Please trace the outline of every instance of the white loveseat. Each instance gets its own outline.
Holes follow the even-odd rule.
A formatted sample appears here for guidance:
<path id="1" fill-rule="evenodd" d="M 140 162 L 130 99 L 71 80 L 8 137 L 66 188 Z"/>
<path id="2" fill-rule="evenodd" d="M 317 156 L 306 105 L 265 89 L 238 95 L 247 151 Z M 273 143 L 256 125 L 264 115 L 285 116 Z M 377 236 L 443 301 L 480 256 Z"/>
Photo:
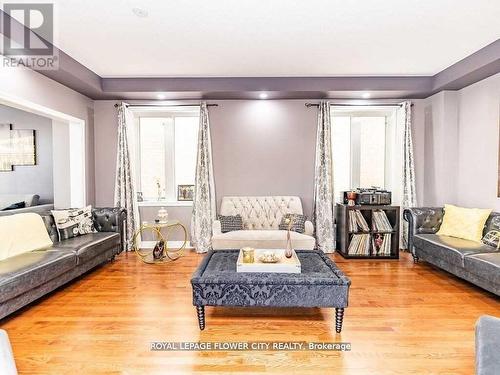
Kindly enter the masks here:
<path id="1" fill-rule="evenodd" d="M 279 225 L 284 214 L 290 213 L 303 214 L 302 204 L 300 198 L 295 196 L 223 196 L 219 214 L 224 215 L 241 215 L 244 229 L 225 233 L 221 233 L 221 224 L 218 220 L 214 222 L 213 229 L 212 246 L 214 250 L 231 249 L 239 249 L 243 247 L 251 247 L 259 249 L 284 249 L 286 242 L 286 230 L 279 230 Z M 291 232 L 292 246 L 296 249 L 312 250 L 315 246 L 314 230 L 313 225 L 310 221 L 306 221 L 304 233 Z"/>

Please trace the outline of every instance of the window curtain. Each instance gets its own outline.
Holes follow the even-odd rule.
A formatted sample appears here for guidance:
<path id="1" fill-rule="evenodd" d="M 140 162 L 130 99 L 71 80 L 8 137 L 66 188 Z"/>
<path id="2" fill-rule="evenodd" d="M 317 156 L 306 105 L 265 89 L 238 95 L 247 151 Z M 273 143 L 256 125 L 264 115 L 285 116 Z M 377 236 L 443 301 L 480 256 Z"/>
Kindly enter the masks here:
<path id="1" fill-rule="evenodd" d="M 313 220 L 315 228 L 315 234 L 318 248 L 326 253 L 333 253 L 335 250 L 335 240 L 333 212 L 334 195 L 333 190 L 333 173 L 332 156 L 331 131 L 330 104 L 325 101 L 321 101 L 319 105 L 317 131 L 315 158 L 314 200 L 313 203 Z"/>
<path id="2" fill-rule="evenodd" d="M 195 175 L 195 183 L 193 201 L 193 207 L 191 223 L 191 243 L 197 253 L 204 253 L 211 249 L 212 225 L 216 217 L 216 204 L 211 142 L 208 109 L 206 103 L 202 102 L 200 109 L 200 121 L 198 139 L 197 161 Z"/>
<path id="3" fill-rule="evenodd" d="M 402 219 L 402 214 L 405 208 L 417 207 L 415 172 L 412 133 L 412 113 L 410 101 L 404 101 L 398 111 L 398 133 L 399 131 L 402 147 L 402 154 L 400 160 L 401 176 L 399 189 L 400 197 L 401 216 L 400 223 L 400 247 L 403 249 L 408 249 L 408 223 Z"/>
<path id="4" fill-rule="evenodd" d="M 134 152 L 135 150 L 135 133 L 133 127 L 134 122 L 132 114 L 125 103 L 121 103 L 118 108 L 118 133 L 116 174 L 114 200 L 115 206 L 125 208 L 127 212 L 125 233 L 126 249 L 128 251 L 132 250 L 134 233 L 139 228 L 139 214 L 136 196 Z"/>

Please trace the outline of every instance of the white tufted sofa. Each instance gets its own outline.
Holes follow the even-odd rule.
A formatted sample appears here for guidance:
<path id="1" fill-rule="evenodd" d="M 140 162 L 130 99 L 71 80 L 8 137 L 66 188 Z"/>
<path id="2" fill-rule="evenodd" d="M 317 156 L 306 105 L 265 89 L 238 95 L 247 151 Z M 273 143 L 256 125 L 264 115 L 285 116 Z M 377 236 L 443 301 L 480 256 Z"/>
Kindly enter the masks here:
<path id="1" fill-rule="evenodd" d="M 251 247 L 265 249 L 272 249 L 285 248 L 286 240 L 286 230 L 279 230 L 279 225 L 284 214 L 288 213 L 303 214 L 301 199 L 295 196 L 227 196 L 222 199 L 220 210 L 220 215 L 241 215 L 243 223 L 244 230 L 221 233 L 221 221 L 215 221 L 213 227 L 212 246 L 214 250 L 229 249 L 239 249 L 243 247 Z M 309 220 L 305 222 L 305 234 L 291 232 L 292 245 L 296 249 L 312 250 L 315 246 L 314 230 L 313 225 Z"/>

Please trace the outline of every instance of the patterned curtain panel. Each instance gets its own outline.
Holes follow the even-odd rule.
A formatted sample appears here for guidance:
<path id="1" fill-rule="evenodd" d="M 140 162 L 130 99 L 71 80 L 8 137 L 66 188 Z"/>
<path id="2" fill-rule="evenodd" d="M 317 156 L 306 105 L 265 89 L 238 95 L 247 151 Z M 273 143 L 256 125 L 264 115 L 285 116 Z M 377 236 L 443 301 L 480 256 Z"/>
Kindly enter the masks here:
<path id="1" fill-rule="evenodd" d="M 415 171 L 414 162 L 413 145 L 411 124 L 412 126 L 411 101 L 406 101 L 401 104 L 401 116 L 399 116 L 402 125 L 397 127 L 403 132 L 402 137 L 402 174 L 400 192 L 401 190 L 401 215 L 404 209 L 415 207 L 417 206 L 416 193 Z M 401 218 L 401 231 L 400 246 L 403 250 L 408 248 L 408 223 Z"/>
<path id="2" fill-rule="evenodd" d="M 333 253 L 335 250 L 335 240 L 333 212 L 334 193 L 333 192 L 333 176 L 331 135 L 330 106 L 328 102 L 322 101 L 319 106 L 317 132 L 315 164 L 314 198 L 313 207 L 313 221 L 315 225 L 315 232 L 318 248 L 327 253 Z"/>
<path id="3" fill-rule="evenodd" d="M 118 128 L 117 159 L 115 189 L 114 199 L 115 206 L 125 208 L 127 212 L 125 236 L 126 244 L 126 251 L 132 250 L 132 242 L 134 234 L 139 226 L 139 213 L 136 198 L 135 172 L 134 157 L 135 143 L 134 139 L 133 118 L 126 104 L 122 103 L 118 108 Z"/>
<path id="4" fill-rule="evenodd" d="M 191 223 L 191 242 L 198 253 L 204 253 L 211 249 L 212 225 L 216 217 L 216 204 L 211 142 L 209 120 L 207 105 L 203 102 L 200 109 L 200 122 L 198 138 L 198 143 L 197 160 L 195 176 L 195 184 L 193 200 L 193 209 Z"/>

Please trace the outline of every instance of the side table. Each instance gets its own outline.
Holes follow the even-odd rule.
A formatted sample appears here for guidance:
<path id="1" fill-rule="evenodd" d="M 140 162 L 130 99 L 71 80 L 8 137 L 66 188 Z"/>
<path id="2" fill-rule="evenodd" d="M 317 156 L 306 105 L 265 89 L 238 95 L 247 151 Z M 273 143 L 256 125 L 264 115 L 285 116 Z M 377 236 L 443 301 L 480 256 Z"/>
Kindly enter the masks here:
<path id="1" fill-rule="evenodd" d="M 169 220 L 166 222 L 153 222 L 149 221 L 143 222 L 134 235 L 133 240 L 133 249 L 143 262 L 150 264 L 160 264 L 176 260 L 182 256 L 187 243 L 188 236 L 186 227 L 178 220 Z M 149 250 L 140 250 L 140 241 L 139 239 L 141 235 L 148 232 L 153 234 L 156 238 L 156 242 L 163 240 L 165 244 L 164 253 L 162 259 L 154 259 L 153 254 L 153 249 Z M 174 248 L 168 248 L 168 239 L 172 231 L 181 229 L 184 235 L 183 243 L 180 247 Z"/>

